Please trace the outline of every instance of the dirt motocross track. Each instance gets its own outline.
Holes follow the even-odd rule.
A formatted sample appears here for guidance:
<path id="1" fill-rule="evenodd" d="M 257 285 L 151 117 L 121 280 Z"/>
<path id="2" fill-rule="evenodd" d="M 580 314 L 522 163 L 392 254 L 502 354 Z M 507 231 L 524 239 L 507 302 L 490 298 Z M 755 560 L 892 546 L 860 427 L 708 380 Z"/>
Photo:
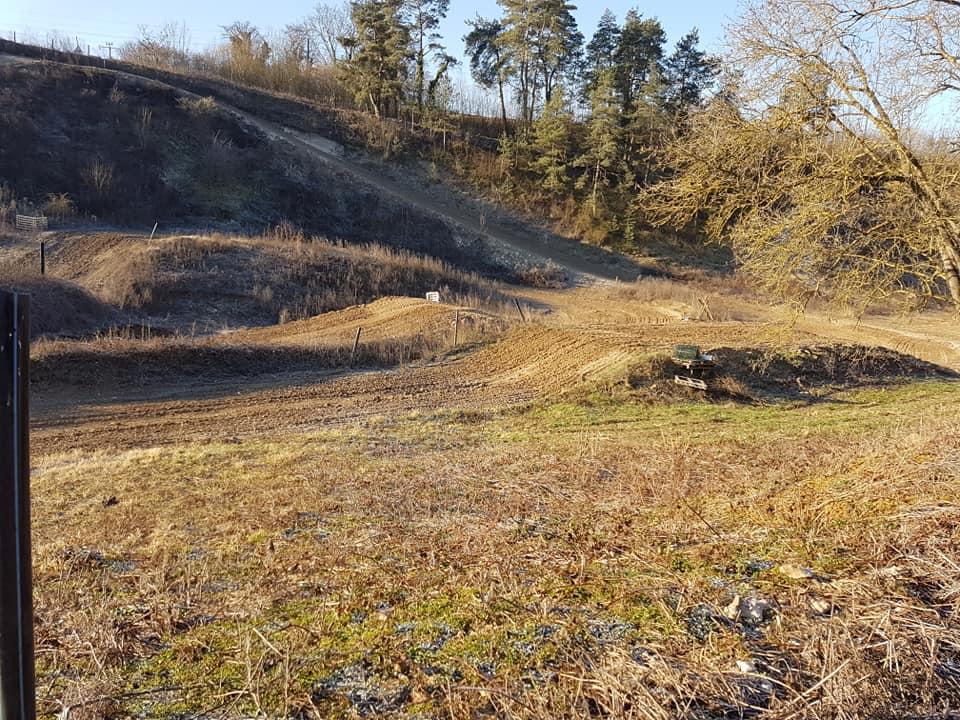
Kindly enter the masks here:
<path id="1" fill-rule="evenodd" d="M 811 314 L 791 323 L 784 312 L 747 298 L 723 297 L 717 301 L 728 309 L 717 322 L 692 321 L 698 309 L 687 292 L 678 297 L 630 299 L 612 279 L 633 280 L 644 270 L 627 258 L 564 239 L 496 213 L 487 216 L 484 207 L 453 190 L 430 186 L 412 170 L 402 183 L 388 166 L 322 136 L 296 130 L 240 110 L 217 99 L 222 108 L 273 139 L 370 186 L 382 194 L 437 215 L 467 235 L 485 236 L 496 253 L 517 264 L 551 261 L 570 273 L 578 288 L 563 291 L 514 289 L 542 310 L 491 344 L 464 347 L 435 359 L 387 371 L 319 369 L 310 373 L 278 371 L 269 377 L 222 379 L 181 377 L 170 383 L 137 389 L 101 387 L 38 396 L 34 440 L 36 451 L 171 444 L 186 440 L 226 438 L 353 423 L 358 419 L 440 409 L 479 410 L 502 408 L 558 392 L 585 381 L 602 378 L 649 353 L 664 352 L 679 342 L 705 347 L 766 347 L 834 342 L 884 346 L 951 369 L 960 369 L 960 336 L 955 319 L 947 315 L 927 315 L 920 319 L 872 318 L 862 321 Z M 357 326 L 362 324 L 366 339 L 409 337 L 418 333 L 449 333 L 457 308 L 414 300 L 384 299 L 375 303 L 292 324 L 234 333 L 227 342 L 254 347 L 348 345 Z M 109 69 L 137 82 L 156 83 L 157 79 Z M 0 55 L 0 62 L 30 61 Z M 174 85 L 182 94 L 196 96 L 191 90 Z"/>
<path id="2" fill-rule="evenodd" d="M 918 356 L 945 368 L 960 369 L 959 335 L 948 318 L 927 321 L 934 330 L 921 341 L 909 340 L 884 322 L 862 327 L 851 321 L 807 320 L 787 334 L 774 322 L 694 322 L 668 318 L 652 304 L 623 302 L 613 313 L 597 318 L 598 309 L 612 304 L 604 288 L 532 294 L 543 302 L 553 295 L 554 312 L 531 325 L 518 325 L 492 344 L 460 348 L 431 361 L 418 362 L 393 370 L 324 370 L 284 373 L 281 369 L 267 377 L 213 381 L 203 378 L 180 377 L 173 384 L 122 390 L 104 387 L 48 396 L 41 391 L 35 405 L 33 445 L 36 453 L 168 445 L 191 441 L 227 441 L 231 439 L 348 426 L 359 421 L 441 411 L 481 412 L 499 410 L 565 391 L 583 383 L 620 375 L 640 357 L 668 352 L 675 343 L 692 343 L 705 347 L 800 347 L 840 341 L 903 349 L 907 342 Z M 388 299 L 289 325 L 233 333 L 232 342 L 294 346 L 349 344 L 359 323 L 369 330 L 369 338 L 403 336 L 428 325 L 448 331 L 458 309 L 411 299 Z"/>

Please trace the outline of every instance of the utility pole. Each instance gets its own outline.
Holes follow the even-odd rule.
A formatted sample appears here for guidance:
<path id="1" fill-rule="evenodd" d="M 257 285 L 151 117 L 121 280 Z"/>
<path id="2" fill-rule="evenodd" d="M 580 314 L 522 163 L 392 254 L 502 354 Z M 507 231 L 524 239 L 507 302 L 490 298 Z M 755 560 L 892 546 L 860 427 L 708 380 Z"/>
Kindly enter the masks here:
<path id="1" fill-rule="evenodd" d="M 108 42 L 100 45 L 100 49 L 108 49 L 108 59 L 112 60 L 112 49 L 114 48 L 114 44 L 112 42 Z"/>
<path id="2" fill-rule="evenodd" d="M 30 505 L 29 431 L 29 296 L 0 290 L 0 720 L 36 720 Z"/>

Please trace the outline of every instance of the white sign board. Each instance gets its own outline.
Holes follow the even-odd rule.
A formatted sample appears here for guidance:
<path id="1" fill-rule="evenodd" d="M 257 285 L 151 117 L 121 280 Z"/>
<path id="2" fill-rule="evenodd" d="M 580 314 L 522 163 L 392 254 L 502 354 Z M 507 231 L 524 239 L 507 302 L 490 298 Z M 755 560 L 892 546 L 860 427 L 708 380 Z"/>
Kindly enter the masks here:
<path id="1" fill-rule="evenodd" d="M 427 301 L 439 303 L 440 301 L 440 293 L 435 291 L 434 291 L 426 293 L 426 299 Z"/>

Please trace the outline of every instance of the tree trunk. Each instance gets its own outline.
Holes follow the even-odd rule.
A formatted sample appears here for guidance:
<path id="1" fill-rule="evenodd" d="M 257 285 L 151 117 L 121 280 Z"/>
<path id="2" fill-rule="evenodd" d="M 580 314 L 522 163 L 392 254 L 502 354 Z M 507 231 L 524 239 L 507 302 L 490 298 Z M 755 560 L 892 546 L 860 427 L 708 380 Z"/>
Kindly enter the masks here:
<path id="1" fill-rule="evenodd" d="M 592 197 L 592 215 L 595 219 L 597 212 L 597 198 L 601 164 L 599 157 L 598 157 L 595 169 Z"/>
<path id="2" fill-rule="evenodd" d="M 505 102 L 503 82 L 502 75 L 498 79 L 499 95 L 501 108 L 503 127 L 504 133 L 507 134 L 509 130 L 509 127 Z"/>
<path id="3" fill-rule="evenodd" d="M 415 81 L 415 89 L 417 96 L 417 105 L 418 111 L 422 113 L 423 109 L 423 94 L 425 78 L 425 54 L 423 40 L 424 31 L 421 28 L 420 32 Z"/>
<path id="4" fill-rule="evenodd" d="M 957 249 L 957 244 L 954 239 L 944 237 L 941 241 L 941 257 L 944 276 L 946 282 L 953 302 L 958 311 L 960 311 L 960 253 Z"/>

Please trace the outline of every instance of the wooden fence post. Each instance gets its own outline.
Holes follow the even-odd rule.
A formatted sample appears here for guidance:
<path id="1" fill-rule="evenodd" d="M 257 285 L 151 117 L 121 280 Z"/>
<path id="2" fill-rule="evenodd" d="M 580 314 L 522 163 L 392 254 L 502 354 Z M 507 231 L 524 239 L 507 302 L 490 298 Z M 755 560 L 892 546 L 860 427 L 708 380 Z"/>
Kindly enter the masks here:
<path id="1" fill-rule="evenodd" d="M 527 322 L 519 301 L 516 297 L 515 299 L 515 304 L 516 306 L 522 322 L 526 323 Z"/>
<path id="2" fill-rule="evenodd" d="M 460 314 L 461 312 L 457 309 L 455 319 L 455 327 L 453 347 L 456 348 L 458 344 Z"/>
<path id="3" fill-rule="evenodd" d="M 45 253 L 45 242 L 41 240 L 40 245 L 40 269 L 41 275 L 45 275 L 46 260 Z"/>
<path id="4" fill-rule="evenodd" d="M 351 353 L 350 359 L 350 363 L 351 367 L 354 363 L 362 331 L 362 327 L 358 327 L 355 337 Z"/>
<path id="5" fill-rule="evenodd" d="M 0 720 L 36 720 L 30 512 L 29 425 L 29 304 L 27 296 L 0 290 Z"/>

